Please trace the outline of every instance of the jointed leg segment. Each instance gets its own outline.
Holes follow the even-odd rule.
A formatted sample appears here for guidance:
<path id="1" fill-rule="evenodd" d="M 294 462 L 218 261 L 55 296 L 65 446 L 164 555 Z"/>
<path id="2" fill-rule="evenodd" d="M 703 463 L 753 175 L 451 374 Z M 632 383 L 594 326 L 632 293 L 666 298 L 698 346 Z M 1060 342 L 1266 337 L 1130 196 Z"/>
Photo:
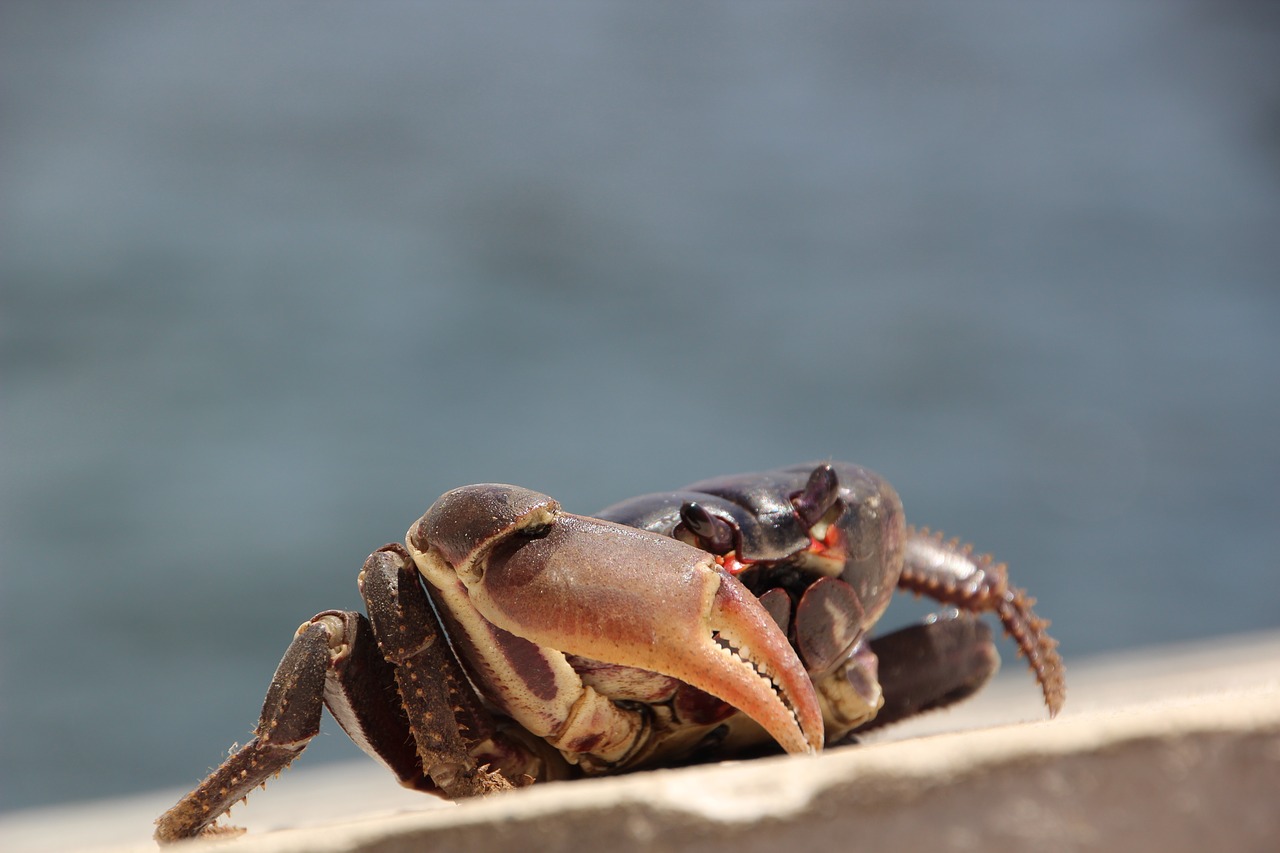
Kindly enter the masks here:
<path id="1" fill-rule="evenodd" d="M 404 547 L 392 544 L 372 554 L 361 571 L 359 585 L 377 636 L 380 654 L 393 665 L 402 703 L 422 767 L 435 785 L 448 798 L 457 799 L 514 787 L 502 775 L 477 765 L 476 754 L 491 755 L 503 741 L 490 714 L 481 706 L 448 644 L 412 561 Z"/>
<path id="2" fill-rule="evenodd" d="M 1005 566 L 995 562 L 989 554 L 974 555 L 972 547 L 957 540 L 944 540 L 941 534 L 908 529 L 904 567 L 898 583 L 899 588 L 922 594 L 970 613 L 994 612 L 1000 619 L 1007 633 L 1014 639 L 1040 684 L 1051 715 L 1056 715 L 1065 700 L 1065 667 L 1056 649 L 1057 643 L 1046 631 L 1049 622 L 1036 615 L 1032 608 L 1036 601 L 1024 591 L 1009 584 Z"/>
<path id="3" fill-rule="evenodd" d="M 163 843 L 219 831 L 210 827 L 214 821 L 257 786 L 286 768 L 318 732 L 321 712 L 327 693 L 343 693 L 348 673 L 388 684 L 389 673 L 383 662 L 380 668 L 367 621 L 359 614 L 330 611 L 318 615 L 298 630 L 273 676 L 253 739 L 234 753 L 190 793 L 158 819 L 155 839 Z M 384 759 L 398 774 L 409 771 L 393 752 L 390 760 Z M 408 728 L 401 713 L 398 723 L 407 739 Z M 394 709 L 385 709 L 389 718 L 395 723 Z"/>
<path id="4" fill-rule="evenodd" d="M 453 656 L 406 551 L 394 544 L 370 555 L 361 573 L 361 589 L 373 621 L 354 611 L 325 611 L 298 629 L 272 679 L 253 739 L 233 754 L 158 820 L 155 838 L 163 843 L 200 835 L 234 831 L 215 828 L 213 822 L 255 788 L 285 769 L 318 733 L 322 706 L 327 708 L 355 743 L 394 772 L 404 786 L 456 798 L 512 787 L 503 776 L 478 766 L 475 756 L 515 757 L 514 766 L 521 766 L 519 750 L 496 733 L 492 719 L 467 688 L 466 677 Z"/>

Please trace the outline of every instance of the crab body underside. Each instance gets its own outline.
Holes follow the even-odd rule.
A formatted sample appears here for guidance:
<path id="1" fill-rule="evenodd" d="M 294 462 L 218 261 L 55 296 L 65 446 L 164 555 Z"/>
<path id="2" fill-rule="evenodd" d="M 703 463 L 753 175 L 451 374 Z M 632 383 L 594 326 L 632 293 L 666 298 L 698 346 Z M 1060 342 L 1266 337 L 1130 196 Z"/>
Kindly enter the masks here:
<path id="1" fill-rule="evenodd" d="M 702 481 L 680 491 L 632 498 L 589 517 L 566 513 L 549 497 L 514 485 L 486 484 L 453 489 L 437 500 L 400 543 L 382 547 L 365 561 L 358 584 L 368 612 L 324 611 L 299 627 L 272 680 L 254 737 L 157 821 L 156 839 L 165 842 L 220 831 L 213 822 L 249 792 L 288 765 L 318 731 L 322 706 L 327 708 L 350 737 L 408 787 L 456 799 L 541 781 L 741 756 L 774 749 L 803 753 L 854 740 L 858 732 L 958 701 L 982 687 L 999 665 L 990 630 L 977 614 L 993 611 L 1026 658 L 1054 715 L 1066 697 L 1062 663 L 1028 595 L 1008 584 L 1005 567 L 957 542 L 906 526 L 897 492 L 878 475 L 850 463 L 820 463 Z M 931 596 L 948 609 L 921 623 L 872 639 L 870 631 L 898 589 Z"/>

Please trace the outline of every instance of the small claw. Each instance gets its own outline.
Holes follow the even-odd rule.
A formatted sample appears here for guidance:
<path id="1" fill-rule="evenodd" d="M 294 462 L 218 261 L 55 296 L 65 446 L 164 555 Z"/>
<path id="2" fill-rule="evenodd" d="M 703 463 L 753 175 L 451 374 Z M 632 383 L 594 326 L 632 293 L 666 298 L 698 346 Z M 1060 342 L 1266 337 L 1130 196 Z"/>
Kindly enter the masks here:
<path id="1" fill-rule="evenodd" d="M 944 708 L 971 696 L 992 678 L 999 669 L 1000 659 L 992 639 L 990 628 L 979 618 L 971 614 L 949 609 L 922 622 L 875 638 L 869 644 L 879 660 L 878 673 L 885 699 L 884 704 L 873 720 L 860 727 L 860 731 L 881 727 L 935 709 Z"/>
<path id="2" fill-rule="evenodd" d="M 610 522 L 557 512 L 552 523 L 535 538 L 514 533 L 490 545 L 462 577 L 476 611 L 493 624 L 540 646 L 613 664 L 649 670 L 682 680 L 733 705 L 756 721 L 788 752 L 815 752 L 823 746 L 823 721 L 817 696 L 800 660 L 769 613 L 741 583 L 716 565 L 710 554 L 676 540 Z M 414 545 L 425 552 L 430 543 L 418 540 Z"/>

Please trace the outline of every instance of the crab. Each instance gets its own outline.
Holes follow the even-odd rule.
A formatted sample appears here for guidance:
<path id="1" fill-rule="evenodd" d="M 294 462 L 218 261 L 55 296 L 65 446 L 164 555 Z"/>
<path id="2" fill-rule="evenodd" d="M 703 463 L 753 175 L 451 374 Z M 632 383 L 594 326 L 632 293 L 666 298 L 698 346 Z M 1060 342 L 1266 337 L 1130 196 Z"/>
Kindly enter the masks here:
<path id="1" fill-rule="evenodd" d="M 589 517 L 567 513 L 550 496 L 505 484 L 469 485 L 447 492 L 410 528 L 404 544 L 388 544 L 367 557 L 357 580 L 368 613 L 332 610 L 319 613 L 298 628 L 273 677 L 254 736 L 155 822 L 160 843 L 227 831 L 214 823 L 238 801 L 290 764 L 318 732 L 324 706 L 353 741 L 410 788 L 456 800 L 552 779 L 558 780 L 781 751 L 802 754 L 856 741 L 864 731 L 967 698 L 989 680 L 1000 664 L 991 631 L 979 614 L 993 612 L 1026 658 L 1053 716 L 1065 700 L 1064 666 L 1032 599 L 1008 583 L 1005 567 L 963 544 L 905 524 L 901 501 L 887 480 L 853 463 L 827 462 L 706 480 L 674 492 L 633 497 Z M 930 596 L 947 608 L 919 623 L 873 639 L 869 634 L 898 589 Z"/>

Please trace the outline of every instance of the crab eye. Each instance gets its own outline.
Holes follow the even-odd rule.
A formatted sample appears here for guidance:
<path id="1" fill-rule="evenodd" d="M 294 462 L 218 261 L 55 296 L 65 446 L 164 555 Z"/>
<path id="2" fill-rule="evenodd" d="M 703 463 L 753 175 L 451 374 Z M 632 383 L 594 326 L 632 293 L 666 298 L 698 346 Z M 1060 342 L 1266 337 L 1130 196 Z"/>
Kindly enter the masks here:
<path id="1" fill-rule="evenodd" d="M 681 506 L 680 515 L 684 527 L 697 538 L 704 549 L 714 554 L 722 555 L 734 550 L 737 532 L 735 526 L 730 522 L 709 512 L 706 508 L 694 501 L 687 501 Z"/>
<path id="2" fill-rule="evenodd" d="M 839 480 L 830 464 L 823 464 L 813 470 L 803 490 L 791 496 L 791 501 L 796 512 L 807 528 L 813 527 L 828 513 L 835 504 L 839 493 Z"/>

